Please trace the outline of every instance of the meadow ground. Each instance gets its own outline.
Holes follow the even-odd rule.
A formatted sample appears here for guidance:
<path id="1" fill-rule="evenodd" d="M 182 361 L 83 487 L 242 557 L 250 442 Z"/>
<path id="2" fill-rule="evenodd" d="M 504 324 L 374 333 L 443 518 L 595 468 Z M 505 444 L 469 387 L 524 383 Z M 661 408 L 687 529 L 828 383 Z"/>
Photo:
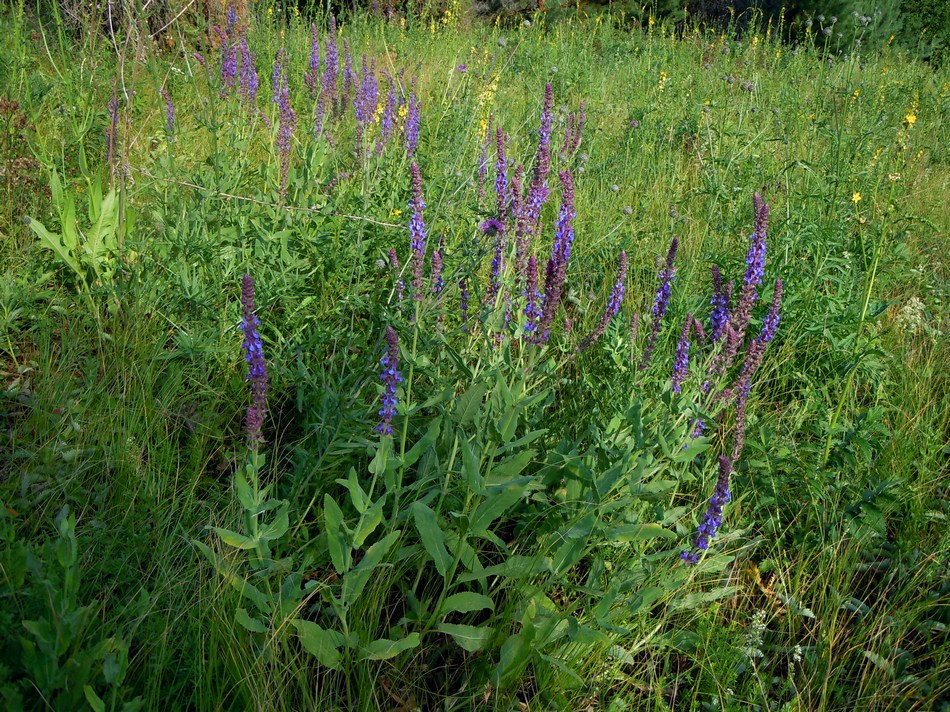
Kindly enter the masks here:
<path id="1" fill-rule="evenodd" d="M 950 710 L 950 397 L 947 390 L 950 221 L 950 71 L 921 64 L 895 48 L 835 52 L 777 42 L 778 27 L 734 33 L 571 13 L 481 25 L 455 9 L 422 19 L 360 17 L 332 29 L 266 8 L 209 26 L 184 15 L 151 38 L 145 25 L 128 24 L 114 36 L 48 13 L 38 20 L 18 4 L 0 12 L 0 198 L 0 628 L 0 698 L 5 709 L 516 710 Z"/>

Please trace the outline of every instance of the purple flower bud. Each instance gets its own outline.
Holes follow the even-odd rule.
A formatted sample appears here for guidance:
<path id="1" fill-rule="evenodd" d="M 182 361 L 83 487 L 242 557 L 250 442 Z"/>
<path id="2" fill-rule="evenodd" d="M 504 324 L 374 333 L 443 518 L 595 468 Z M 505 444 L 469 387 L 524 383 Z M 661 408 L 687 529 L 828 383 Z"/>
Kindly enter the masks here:
<path id="1" fill-rule="evenodd" d="M 509 217 L 508 211 L 511 200 L 507 169 L 507 161 L 505 153 L 505 133 L 499 125 L 496 129 L 496 146 L 497 152 L 495 189 L 498 220 L 504 230 Z"/>
<path id="2" fill-rule="evenodd" d="M 396 407 L 398 403 L 397 392 L 398 385 L 403 381 L 398 369 L 399 359 L 398 337 L 393 327 L 388 325 L 385 338 L 387 347 L 386 352 L 380 362 L 382 369 L 380 378 L 384 385 L 382 400 L 382 407 L 377 414 L 382 418 L 380 422 L 376 427 L 376 431 L 384 435 L 393 435 L 392 420 L 396 413 Z"/>
<path id="3" fill-rule="evenodd" d="M 539 140 L 526 206 L 526 233 L 537 234 L 540 226 L 540 216 L 543 205 L 547 200 L 549 192 L 546 182 L 550 167 L 550 139 L 552 120 L 553 92 L 552 87 L 549 82 L 545 88 L 545 94 L 539 130 Z"/>
<path id="4" fill-rule="evenodd" d="M 533 334 L 537 328 L 538 322 L 542 315 L 540 304 L 542 296 L 539 291 L 538 270 L 538 265 L 536 256 L 532 253 L 528 259 L 527 263 L 525 285 L 526 283 L 525 295 L 526 305 L 523 312 L 526 318 L 524 329 L 526 335 Z"/>
<path id="5" fill-rule="evenodd" d="M 241 70 L 239 86 L 239 93 L 244 103 L 250 107 L 255 104 L 259 85 L 259 80 L 255 65 L 256 56 L 250 53 L 246 37 L 242 37 L 241 42 L 239 47 L 241 59 Z"/>
<path id="6" fill-rule="evenodd" d="M 725 326 L 729 318 L 729 305 L 727 297 L 723 287 L 722 279 L 720 269 L 715 263 L 712 267 L 713 287 L 713 295 L 710 303 L 712 307 L 710 322 L 711 334 L 711 338 L 713 342 L 719 341 L 723 334 Z"/>

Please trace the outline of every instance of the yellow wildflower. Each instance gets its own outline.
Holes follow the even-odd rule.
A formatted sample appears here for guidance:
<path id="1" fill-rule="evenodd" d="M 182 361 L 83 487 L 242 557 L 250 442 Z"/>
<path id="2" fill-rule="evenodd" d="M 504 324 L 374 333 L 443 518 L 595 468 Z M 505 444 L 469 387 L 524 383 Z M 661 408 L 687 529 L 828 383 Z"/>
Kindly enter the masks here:
<path id="1" fill-rule="evenodd" d="M 852 200 L 855 204 L 859 203 L 862 199 L 862 194 L 858 191 L 854 191 L 852 196 Z"/>
<path id="2" fill-rule="evenodd" d="M 905 122 L 908 127 L 913 127 L 917 120 L 916 113 L 910 112 L 905 115 Z"/>

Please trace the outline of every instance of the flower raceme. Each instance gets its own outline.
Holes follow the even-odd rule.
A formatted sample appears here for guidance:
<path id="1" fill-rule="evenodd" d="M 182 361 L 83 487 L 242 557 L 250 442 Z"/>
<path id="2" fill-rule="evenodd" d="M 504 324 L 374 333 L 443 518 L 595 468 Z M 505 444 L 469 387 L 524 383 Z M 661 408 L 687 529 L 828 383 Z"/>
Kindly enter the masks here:
<path id="1" fill-rule="evenodd" d="M 244 335 L 243 348 L 249 369 L 247 379 L 250 385 L 251 401 L 246 417 L 246 434 L 251 448 L 256 450 L 263 441 L 262 429 L 266 411 L 268 384 L 268 377 L 261 339 L 259 332 L 260 322 L 256 314 L 254 281 L 250 274 L 245 274 L 242 281 L 241 301 L 242 305 L 242 320 L 240 328 Z"/>
<path id="2" fill-rule="evenodd" d="M 383 435 L 393 435 L 392 419 L 396 413 L 396 407 L 398 403 L 397 392 L 398 385 L 403 381 L 398 369 L 399 357 L 398 336 L 392 326 L 388 326 L 385 339 L 386 343 L 386 351 L 380 362 L 382 369 L 380 378 L 384 385 L 382 400 L 382 408 L 377 412 L 381 419 L 375 430 Z"/>

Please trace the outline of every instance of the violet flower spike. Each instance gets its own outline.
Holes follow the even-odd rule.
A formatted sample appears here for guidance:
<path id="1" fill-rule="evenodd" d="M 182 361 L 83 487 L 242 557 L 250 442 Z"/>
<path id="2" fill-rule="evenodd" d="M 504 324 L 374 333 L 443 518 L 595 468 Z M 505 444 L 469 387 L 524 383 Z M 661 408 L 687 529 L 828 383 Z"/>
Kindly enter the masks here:
<path id="1" fill-rule="evenodd" d="M 386 352 L 380 362 L 382 369 L 380 377 L 384 385 L 382 400 L 382 408 L 377 412 L 381 419 L 375 430 L 385 436 L 393 434 L 392 420 L 396 413 L 396 407 L 398 403 L 397 390 L 402 378 L 398 370 L 399 358 L 398 336 L 392 326 L 388 326 L 385 339 L 387 347 Z"/>
<path id="2" fill-rule="evenodd" d="M 582 341 L 578 350 L 582 352 L 597 342 L 602 337 L 610 323 L 621 309 L 625 291 L 625 285 L 628 265 L 626 252 L 621 250 L 617 278 L 607 305 L 603 314 L 598 324 L 592 333 Z"/>
<path id="3" fill-rule="evenodd" d="M 662 321 L 667 311 L 672 290 L 672 284 L 675 274 L 674 264 L 679 241 L 675 236 L 672 241 L 662 270 L 659 275 L 660 283 L 652 309 L 652 318 L 651 329 L 639 369 L 644 370 L 649 367 L 659 334 L 662 328 Z"/>
<path id="4" fill-rule="evenodd" d="M 538 281 L 538 265 L 536 256 L 531 253 L 527 262 L 525 282 L 526 286 L 524 295 L 526 304 L 523 312 L 526 318 L 524 330 L 526 336 L 533 334 L 536 330 L 542 314 L 540 307 L 541 297 Z"/>
<path id="5" fill-rule="evenodd" d="M 434 295 L 438 295 L 444 290 L 443 267 L 441 252 L 437 249 L 433 251 L 431 262 L 431 290 Z"/>
<path id="6" fill-rule="evenodd" d="M 292 135 L 296 128 L 297 122 L 297 117 L 291 105 L 286 76 L 283 76 L 279 99 L 279 117 L 280 121 L 276 143 L 280 158 L 280 196 L 281 200 L 285 199 L 288 185 Z"/>
<path id="7" fill-rule="evenodd" d="M 542 207 L 547 200 L 549 192 L 546 182 L 550 169 L 550 139 L 552 123 L 553 89 L 549 82 L 545 88 L 545 94 L 539 130 L 539 142 L 536 154 L 531 183 L 528 192 L 527 203 L 525 208 L 527 232 L 534 234 L 538 232 Z"/>
<path id="8" fill-rule="evenodd" d="M 496 148 L 497 152 L 495 189 L 496 193 L 497 220 L 506 228 L 509 218 L 509 206 L 511 199 L 507 169 L 507 160 L 505 150 L 505 135 L 503 129 L 499 126 L 496 130 Z"/>
<path id="9" fill-rule="evenodd" d="M 423 211 L 425 207 L 423 195 L 421 174 L 417 162 L 412 162 L 411 168 L 412 197 L 408 206 L 412 212 L 409 226 L 411 241 L 410 245 L 412 254 L 411 258 L 413 281 L 413 299 L 418 302 L 424 299 L 423 267 L 425 258 L 426 229 L 423 219 Z"/>
<path id="10" fill-rule="evenodd" d="M 304 81 L 309 93 L 311 100 L 316 98 L 319 87 L 320 78 L 319 69 L 320 46 L 316 24 L 312 22 L 311 27 L 311 51 L 309 65 L 304 77 Z"/>
<path id="11" fill-rule="evenodd" d="M 249 274 L 245 274 L 242 281 L 242 320 L 240 328 L 244 335 L 244 340 L 242 345 L 249 368 L 247 380 L 250 384 L 251 402 L 246 415 L 246 433 L 250 447 L 256 452 L 263 439 L 262 429 L 266 413 L 268 382 L 268 375 L 259 331 L 260 323 L 255 312 L 255 293 L 253 279 Z"/>
<path id="12" fill-rule="evenodd" d="M 255 105 L 259 82 L 258 76 L 254 64 L 256 56 L 250 52 L 246 37 L 242 37 L 239 46 L 241 61 L 239 88 L 239 94 L 243 102 L 249 107 Z"/>
<path id="13" fill-rule="evenodd" d="M 719 266 L 715 264 L 712 267 L 713 289 L 713 295 L 710 301 L 712 308 L 710 320 L 711 338 L 712 342 L 718 342 L 723 335 L 725 326 L 729 319 L 729 305 L 727 297 L 723 287 L 722 277 Z"/>
<path id="14" fill-rule="evenodd" d="M 728 458 L 720 455 L 719 462 L 719 473 L 714 493 L 693 540 L 693 550 L 682 551 L 681 558 L 687 565 L 696 565 L 699 560 L 700 552 L 708 549 L 710 541 L 717 533 L 723 522 L 723 508 L 731 499 L 731 493 L 729 488 L 733 462 Z"/>
<path id="15" fill-rule="evenodd" d="M 547 343 L 553 321 L 563 293 L 566 271 L 570 256 L 574 237 L 573 221 L 576 214 L 574 207 L 574 186 L 571 172 L 566 169 L 560 172 L 562 187 L 562 203 L 560 208 L 554 244 L 546 268 L 544 292 L 544 302 L 537 337 L 538 343 Z"/>
<path id="16" fill-rule="evenodd" d="M 175 123 L 175 109 L 171 97 L 167 90 L 164 87 L 159 91 L 164 100 L 166 111 L 166 132 L 170 138 L 174 133 Z"/>
<path id="17" fill-rule="evenodd" d="M 418 146 L 420 126 L 420 106 L 413 88 L 410 94 L 408 105 L 408 113 L 404 130 L 405 142 L 408 157 L 412 159 Z"/>
<path id="18" fill-rule="evenodd" d="M 746 357 L 737 380 L 729 392 L 735 395 L 736 401 L 736 411 L 732 457 L 734 461 L 738 459 L 744 447 L 746 423 L 746 410 L 748 398 L 750 394 L 752 378 L 762 361 L 769 342 L 773 339 L 777 331 L 780 320 L 780 312 L 783 289 L 783 283 L 780 278 L 775 284 L 772 301 L 761 332 L 748 347 Z"/>
<path id="19" fill-rule="evenodd" d="M 673 372 L 671 377 L 672 391 L 675 393 L 681 393 L 682 384 L 688 375 L 690 343 L 690 331 L 693 325 L 693 316 L 690 312 L 686 317 L 676 349 Z"/>
<path id="20" fill-rule="evenodd" d="M 282 82 L 284 72 L 283 63 L 285 51 L 282 46 L 278 52 L 273 66 L 272 75 L 272 103 L 279 104 L 281 98 Z"/>

